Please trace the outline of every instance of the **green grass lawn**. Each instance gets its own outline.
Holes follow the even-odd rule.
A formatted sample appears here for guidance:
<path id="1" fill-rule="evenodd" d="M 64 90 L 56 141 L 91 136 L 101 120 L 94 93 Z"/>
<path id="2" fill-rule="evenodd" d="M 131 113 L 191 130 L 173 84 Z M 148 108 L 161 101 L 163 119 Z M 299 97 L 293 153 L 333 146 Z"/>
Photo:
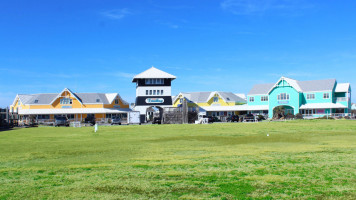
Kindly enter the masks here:
<path id="1" fill-rule="evenodd" d="M 356 121 L 340 120 L 327 120 L 321 121 L 310 120 L 304 121 L 191 125 L 158 125 L 99 127 L 99 132 L 93 133 L 93 127 L 73 128 L 40 127 L 0 132 L 0 199 L 170 199 L 332 199 L 356 199 Z"/>

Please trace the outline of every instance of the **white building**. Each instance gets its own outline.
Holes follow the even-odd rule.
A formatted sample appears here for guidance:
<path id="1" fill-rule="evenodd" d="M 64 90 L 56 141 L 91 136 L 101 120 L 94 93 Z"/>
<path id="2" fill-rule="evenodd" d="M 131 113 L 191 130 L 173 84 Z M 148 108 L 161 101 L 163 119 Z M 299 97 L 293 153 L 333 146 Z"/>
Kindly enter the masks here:
<path id="1" fill-rule="evenodd" d="M 157 108 L 160 112 L 160 117 L 162 117 L 163 111 L 162 113 L 164 107 L 172 107 L 171 84 L 172 80 L 176 79 L 176 77 L 168 73 L 158 69 L 152 66 L 151 68 L 137 75 L 133 78 L 132 82 L 136 83 L 136 100 L 134 110 L 140 112 L 141 122 L 146 122 L 146 120 L 148 110 L 146 109 L 152 110 L 149 108 Z"/>

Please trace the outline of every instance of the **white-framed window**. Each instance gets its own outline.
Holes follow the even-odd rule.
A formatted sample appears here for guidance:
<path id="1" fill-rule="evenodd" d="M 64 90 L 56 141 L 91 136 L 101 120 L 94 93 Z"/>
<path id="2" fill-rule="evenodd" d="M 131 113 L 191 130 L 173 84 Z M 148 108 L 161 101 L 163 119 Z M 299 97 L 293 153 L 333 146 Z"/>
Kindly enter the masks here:
<path id="1" fill-rule="evenodd" d="M 156 95 L 156 90 L 153 90 L 153 95 Z"/>
<path id="2" fill-rule="evenodd" d="M 60 104 L 72 104 L 72 99 L 68 98 L 64 98 L 60 99 Z"/>
<path id="3" fill-rule="evenodd" d="M 163 95 L 164 94 L 162 89 L 161 91 L 161 95 Z"/>
<path id="4" fill-rule="evenodd" d="M 214 97 L 213 100 L 213 102 L 219 102 L 219 98 L 218 97 Z"/>
<path id="5" fill-rule="evenodd" d="M 261 96 L 261 101 L 263 102 L 268 101 L 268 96 Z"/>
<path id="6" fill-rule="evenodd" d="M 183 102 L 183 98 L 180 98 L 180 104 L 184 103 Z"/>
<path id="7" fill-rule="evenodd" d="M 329 99 L 330 98 L 329 94 L 330 95 L 329 93 L 324 93 L 323 96 L 324 99 Z"/>
<path id="8" fill-rule="evenodd" d="M 150 95 L 152 95 L 152 90 L 150 90 Z"/>
<path id="9" fill-rule="evenodd" d="M 315 94 L 307 94 L 307 98 L 308 100 L 312 100 L 315 99 Z"/>
<path id="10" fill-rule="evenodd" d="M 119 104 L 119 100 L 117 99 L 115 99 L 115 104 Z"/>
<path id="11" fill-rule="evenodd" d="M 277 97 L 278 100 L 289 100 L 289 94 L 285 93 L 280 93 Z"/>
<path id="12" fill-rule="evenodd" d="M 249 102 L 254 102 L 254 97 L 249 97 Z"/>
<path id="13" fill-rule="evenodd" d="M 160 95 L 160 90 L 157 90 L 157 95 Z"/>
<path id="14" fill-rule="evenodd" d="M 149 93 L 148 89 L 147 91 L 146 89 L 146 95 L 150 94 Z"/>

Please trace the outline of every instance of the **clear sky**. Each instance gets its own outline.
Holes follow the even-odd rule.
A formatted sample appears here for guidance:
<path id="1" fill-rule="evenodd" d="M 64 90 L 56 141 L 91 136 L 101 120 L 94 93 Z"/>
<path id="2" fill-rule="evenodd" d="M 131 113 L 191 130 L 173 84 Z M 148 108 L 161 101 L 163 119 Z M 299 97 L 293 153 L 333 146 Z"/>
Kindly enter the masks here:
<path id="1" fill-rule="evenodd" d="M 76 92 L 118 92 L 126 101 L 135 102 L 135 84 L 131 83 L 133 76 L 153 66 L 177 76 L 172 87 L 172 93 L 200 91 L 229 91 L 237 93 L 247 93 L 254 84 L 276 82 L 282 75 L 299 80 L 309 80 L 335 78 L 340 82 L 349 82 L 356 89 L 356 0 L 332 0 L 198 0 L 161 1 L 97 0 L 34 0 L 1 0 L 0 8 L 0 108 L 11 104 L 16 94 L 47 93 L 57 93 L 67 87 Z M 351 96 L 356 102 L 356 91 Z"/>

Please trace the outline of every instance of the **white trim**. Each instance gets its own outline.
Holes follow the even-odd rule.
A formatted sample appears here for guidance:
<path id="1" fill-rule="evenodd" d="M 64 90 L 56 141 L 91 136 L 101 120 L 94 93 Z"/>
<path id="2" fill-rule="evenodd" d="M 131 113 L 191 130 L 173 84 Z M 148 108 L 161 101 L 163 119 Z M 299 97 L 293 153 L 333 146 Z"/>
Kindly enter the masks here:
<path id="1" fill-rule="evenodd" d="M 296 91 L 300 93 L 303 92 L 299 85 L 298 84 L 296 80 L 285 77 L 282 76 L 275 84 L 268 92 L 267 94 L 269 95 L 273 89 L 277 87 L 280 81 L 281 82 L 283 80 L 287 82 L 288 83 L 290 87 L 294 88 Z"/>
<path id="2" fill-rule="evenodd" d="M 347 106 L 345 106 L 339 103 L 309 103 L 307 104 L 301 105 L 299 109 L 324 109 L 341 108 L 347 108 Z"/>
<path id="3" fill-rule="evenodd" d="M 66 91 L 70 93 L 71 95 L 72 96 L 76 99 L 83 105 L 83 102 L 82 104 L 81 100 L 78 99 L 75 94 L 71 92 L 68 88 L 64 88 L 66 89 L 62 90 L 62 92 L 61 92 L 57 95 L 58 96 L 54 98 L 48 105 L 52 105 L 54 102 L 56 100 L 61 97 L 62 93 Z M 35 105 L 37 105 L 36 103 Z"/>
<path id="4" fill-rule="evenodd" d="M 116 113 L 123 113 L 131 111 L 131 109 L 127 108 L 118 108 L 114 109 L 106 108 L 64 108 L 62 109 L 19 109 L 19 114 L 22 115 L 39 115 L 50 114 L 48 115 L 55 114 L 97 114 Z"/>

